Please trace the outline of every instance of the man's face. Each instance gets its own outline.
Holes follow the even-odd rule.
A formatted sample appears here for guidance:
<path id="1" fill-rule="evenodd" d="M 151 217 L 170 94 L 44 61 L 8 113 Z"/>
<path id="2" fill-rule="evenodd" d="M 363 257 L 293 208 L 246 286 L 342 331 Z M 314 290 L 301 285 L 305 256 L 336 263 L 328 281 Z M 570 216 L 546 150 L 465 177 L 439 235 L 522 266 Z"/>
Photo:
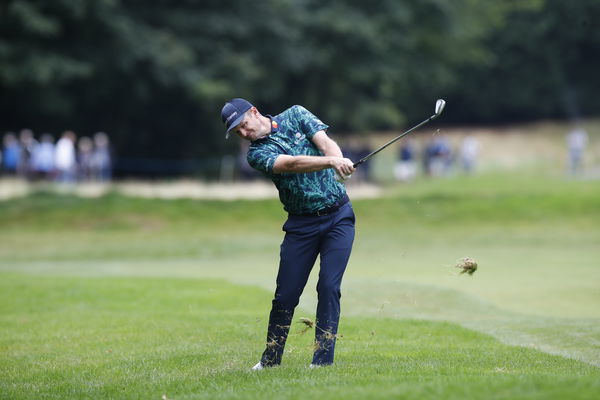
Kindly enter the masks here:
<path id="1" fill-rule="evenodd" d="M 231 132 L 237 135 L 241 138 L 246 140 L 253 141 L 265 135 L 263 134 L 261 129 L 260 118 L 259 120 L 257 111 L 253 108 L 252 108 L 246 112 L 243 119 L 236 127 L 231 130 Z"/>

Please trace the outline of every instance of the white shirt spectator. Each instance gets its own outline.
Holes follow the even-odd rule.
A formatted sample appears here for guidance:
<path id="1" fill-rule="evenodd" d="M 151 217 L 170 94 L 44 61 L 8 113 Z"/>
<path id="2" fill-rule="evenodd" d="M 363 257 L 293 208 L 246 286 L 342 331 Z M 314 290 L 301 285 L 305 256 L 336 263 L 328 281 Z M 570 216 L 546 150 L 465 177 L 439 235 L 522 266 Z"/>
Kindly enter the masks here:
<path id="1" fill-rule="evenodd" d="M 68 136 L 64 136 L 56 143 L 55 158 L 55 164 L 56 168 L 60 171 L 70 171 L 74 169 L 76 164 L 76 160 L 75 149 L 73 141 Z"/>
<path id="2" fill-rule="evenodd" d="M 588 135 L 586 131 L 580 128 L 577 128 L 569 133 L 567 137 L 567 143 L 570 150 L 577 151 L 583 151 L 587 144 L 588 140 Z"/>
<path id="3" fill-rule="evenodd" d="M 463 140 L 461 144 L 460 151 L 460 155 L 462 163 L 463 170 L 468 173 L 473 171 L 478 156 L 479 150 L 479 142 L 473 135 L 467 135 Z"/>

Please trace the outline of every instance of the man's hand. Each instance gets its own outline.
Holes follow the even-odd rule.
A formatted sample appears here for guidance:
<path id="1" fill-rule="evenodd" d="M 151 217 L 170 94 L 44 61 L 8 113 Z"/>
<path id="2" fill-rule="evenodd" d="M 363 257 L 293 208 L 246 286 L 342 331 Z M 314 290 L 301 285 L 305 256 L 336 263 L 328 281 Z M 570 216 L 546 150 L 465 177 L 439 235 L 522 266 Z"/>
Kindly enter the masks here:
<path id="1" fill-rule="evenodd" d="M 352 160 L 347 158 L 337 157 L 331 157 L 331 167 L 335 170 L 338 181 L 342 181 L 348 179 L 352 174 L 355 170 Z"/>

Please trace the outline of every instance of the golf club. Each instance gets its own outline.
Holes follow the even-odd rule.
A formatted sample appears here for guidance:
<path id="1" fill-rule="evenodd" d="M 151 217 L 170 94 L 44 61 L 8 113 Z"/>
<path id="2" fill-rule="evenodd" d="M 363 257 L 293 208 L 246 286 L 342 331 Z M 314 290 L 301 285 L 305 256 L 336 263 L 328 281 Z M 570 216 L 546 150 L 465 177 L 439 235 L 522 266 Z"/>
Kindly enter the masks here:
<path id="1" fill-rule="evenodd" d="M 431 116 L 417 125 L 411 128 L 379 148 L 364 157 L 355 163 L 353 164 L 354 168 L 365 162 L 373 156 L 411 132 L 428 123 L 436 118 L 441 114 L 444 109 L 446 102 L 442 99 L 437 99 L 435 107 L 435 114 Z"/>

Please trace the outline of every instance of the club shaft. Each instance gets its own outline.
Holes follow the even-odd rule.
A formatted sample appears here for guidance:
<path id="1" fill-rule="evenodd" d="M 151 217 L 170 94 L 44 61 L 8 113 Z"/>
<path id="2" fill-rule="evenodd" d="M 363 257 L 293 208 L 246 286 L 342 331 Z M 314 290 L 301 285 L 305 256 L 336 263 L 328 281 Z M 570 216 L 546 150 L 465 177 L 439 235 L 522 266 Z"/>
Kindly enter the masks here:
<path id="1" fill-rule="evenodd" d="M 365 162 L 374 155 L 378 153 L 408 134 L 436 118 L 440 114 L 435 114 L 413 127 L 403 133 L 382 146 L 364 157 L 355 163 L 353 164 L 354 168 Z"/>

